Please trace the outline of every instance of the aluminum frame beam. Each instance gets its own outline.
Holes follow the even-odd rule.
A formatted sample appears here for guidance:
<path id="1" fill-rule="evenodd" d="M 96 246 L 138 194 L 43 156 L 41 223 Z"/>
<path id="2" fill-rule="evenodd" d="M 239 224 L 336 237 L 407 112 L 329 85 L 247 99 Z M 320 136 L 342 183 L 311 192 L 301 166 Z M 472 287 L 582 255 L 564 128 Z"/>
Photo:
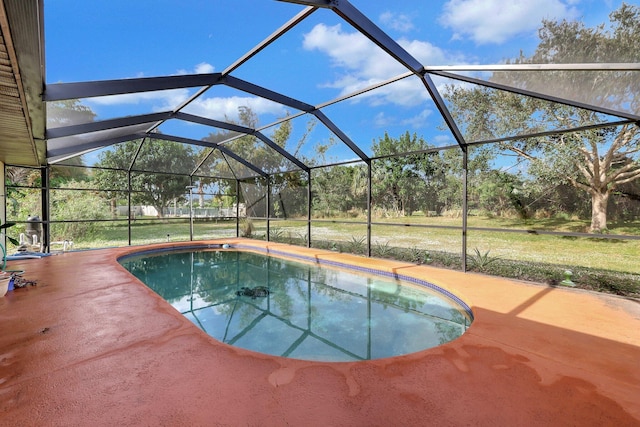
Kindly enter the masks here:
<path id="1" fill-rule="evenodd" d="M 225 147 L 221 145 L 205 141 L 201 141 L 183 137 L 164 134 L 152 134 L 147 136 L 151 138 L 169 140 L 188 144 L 215 148 L 221 151 L 221 152 L 237 161 L 253 171 L 257 174 L 263 177 L 267 177 L 268 174 L 253 164 L 244 159 Z"/>
<path id="2" fill-rule="evenodd" d="M 161 112 L 143 115 L 131 116 L 119 118 L 81 124 L 48 129 L 46 133 L 46 138 L 50 140 L 58 138 L 106 130 L 116 128 L 142 124 L 171 118 L 172 112 Z"/>
<path id="3" fill-rule="evenodd" d="M 464 137 L 459 129 L 445 103 L 431 78 L 428 74 L 422 75 L 422 82 L 429 93 L 433 101 L 438 109 L 446 124 L 452 133 L 456 141 L 464 152 L 466 149 L 466 142 Z"/>
<path id="4" fill-rule="evenodd" d="M 495 64 L 491 65 L 485 64 L 442 65 L 438 66 L 424 66 L 426 72 L 437 71 L 640 71 L 640 63 L 571 63 L 567 64 L 563 63 L 534 64 L 526 63 L 520 64 Z"/>
<path id="5" fill-rule="evenodd" d="M 308 7 L 295 16 L 269 36 L 264 40 L 242 56 L 224 70 L 221 75 L 225 76 L 232 72 L 268 46 L 305 19 L 313 13 L 317 9 L 314 7 Z"/>
<path id="6" fill-rule="evenodd" d="M 320 110 L 316 110 L 311 113 L 317 118 L 344 143 L 363 161 L 368 161 L 369 157 L 337 126 Z"/>
<path id="7" fill-rule="evenodd" d="M 530 97 L 547 101 L 575 107 L 600 113 L 619 117 L 637 121 L 640 120 L 640 115 L 633 114 L 626 112 L 604 108 L 576 101 L 572 101 L 567 99 L 544 94 L 537 92 L 530 91 L 507 85 L 494 83 L 484 80 L 443 71 L 432 71 L 428 73 L 443 77 L 487 87 Z"/>
<path id="8" fill-rule="evenodd" d="M 361 33 L 407 68 L 416 74 L 422 74 L 423 70 L 423 65 L 369 19 L 350 3 L 346 0 L 314 1 L 302 1 L 294 0 L 293 3 L 316 5 L 319 7 L 329 7 L 338 15 Z M 317 5 L 321 2 L 324 6 Z"/>
<path id="9" fill-rule="evenodd" d="M 315 108 L 314 106 L 265 88 L 235 77 L 229 75 L 222 77 L 221 82 L 225 85 L 256 96 L 302 111 L 307 112 L 312 112 Z"/>
<path id="10" fill-rule="evenodd" d="M 45 86 L 45 91 L 43 97 L 44 101 L 54 101 L 126 94 L 177 89 L 192 87 L 209 86 L 215 85 L 220 83 L 221 73 L 211 73 L 209 74 L 181 75 L 158 77 L 108 80 L 85 82 L 63 83 L 49 84 Z"/>
<path id="11" fill-rule="evenodd" d="M 429 76 L 424 73 L 424 67 L 421 63 L 357 9 L 346 0 L 318 0 L 314 1 L 294 0 L 283 0 L 300 4 L 304 4 L 312 6 L 330 8 L 339 16 L 355 28 L 375 44 L 413 73 L 421 77 L 425 86 L 460 147 L 464 150 L 465 142 L 464 138 L 453 119 L 436 87 Z M 353 144 L 339 136 L 353 150 L 365 161 L 367 156 Z M 329 125 L 321 119 L 325 125 Z M 342 135 L 346 136 L 340 131 Z"/>
<path id="12" fill-rule="evenodd" d="M 253 135 L 262 141 L 274 150 L 297 166 L 304 171 L 308 171 L 309 167 L 276 143 L 259 131 L 254 131 Z"/>
<path id="13" fill-rule="evenodd" d="M 176 119 L 232 131 L 251 136 L 255 136 L 288 160 L 303 170 L 308 171 L 308 166 L 274 142 L 262 133 L 254 129 L 238 125 L 181 112 L 175 113 L 169 111 L 167 112 L 155 113 L 144 115 L 133 116 L 69 126 L 54 128 L 47 132 L 47 137 L 51 142 L 52 145 L 56 145 L 55 139 L 57 139 L 99 131 L 160 121 L 165 121 L 169 119 Z M 87 151 L 87 144 L 80 143 L 75 145 L 69 144 L 65 144 L 65 153 L 61 155 L 72 154 L 74 151 L 81 152 Z M 196 145 L 213 146 L 209 143 L 204 144 L 194 142 L 188 142 Z M 102 140 L 96 142 L 99 148 Z M 61 147 L 54 147 L 55 151 Z M 117 138 L 118 142 L 123 142 Z"/>
<path id="14" fill-rule="evenodd" d="M 235 124 L 202 117 L 185 113 L 174 113 L 174 118 L 205 125 L 228 130 L 256 137 L 300 168 L 304 170 L 308 170 L 308 166 L 306 165 L 290 153 L 263 134 L 261 132 L 251 128 Z M 225 142 L 220 143 L 224 144 Z"/>
<path id="15" fill-rule="evenodd" d="M 633 124 L 640 127 L 640 122 L 632 120 L 622 120 L 620 121 L 610 122 L 588 125 L 574 127 L 558 130 L 558 129 L 527 134 L 525 138 L 537 138 L 550 136 L 567 134 L 571 133 L 597 129 L 601 129 Z M 466 144 L 468 147 L 473 146 L 521 140 L 523 137 L 521 134 L 512 136 L 497 138 L 474 141 Z"/>
<path id="16" fill-rule="evenodd" d="M 189 122 L 203 125 L 227 130 L 243 134 L 251 134 L 255 131 L 250 128 L 232 123 L 217 120 L 182 112 L 180 112 L 173 114 L 173 118 Z"/>
<path id="17" fill-rule="evenodd" d="M 303 5 L 322 8 L 332 8 L 335 2 L 334 0 L 277 0 L 283 2 Z"/>
<path id="18" fill-rule="evenodd" d="M 395 41 L 350 3 L 346 0 L 277 0 L 291 3 L 322 8 L 329 8 L 378 46 L 415 74 L 422 74 L 423 70 L 423 65 L 411 55 Z"/>
<path id="19" fill-rule="evenodd" d="M 61 158 L 67 158 L 93 150 L 111 145 L 143 138 L 148 134 L 144 133 L 131 133 L 133 134 L 124 135 L 112 138 L 95 140 L 79 144 L 68 145 L 68 142 L 61 138 L 56 140 L 49 141 L 47 152 L 47 159 L 48 163 L 55 163 L 61 161 Z"/>

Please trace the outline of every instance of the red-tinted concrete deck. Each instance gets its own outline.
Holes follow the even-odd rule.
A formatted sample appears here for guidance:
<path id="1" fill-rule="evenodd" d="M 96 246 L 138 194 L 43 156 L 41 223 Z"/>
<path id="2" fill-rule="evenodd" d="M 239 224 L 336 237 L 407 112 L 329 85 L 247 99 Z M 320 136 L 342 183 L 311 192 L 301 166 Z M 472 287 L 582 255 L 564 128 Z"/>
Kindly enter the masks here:
<path id="1" fill-rule="evenodd" d="M 224 345 L 205 335 L 117 264 L 116 258 L 135 247 L 61 254 L 47 258 L 10 263 L 10 268 L 24 267 L 26 279 L 38 279 L 38 285 L 8 293 L 0 302 L 0 426 L 108 426 L 141 425 L 190 426 L 476 426 L 640 426 L 640 302 L 569 289 L 538 286 L 477 275 L 362 258 L 358 262 L 425 278 L 459 293 L 473 308 L 476 320 L 466 334 L 447 345 L 403 357 L 354 363 L 321 363 L 271 357 Z M 295 248 L 320 257 L 346 259 L 345 255 Z M 267 245 L 282 250 L 285 245 Z"/>

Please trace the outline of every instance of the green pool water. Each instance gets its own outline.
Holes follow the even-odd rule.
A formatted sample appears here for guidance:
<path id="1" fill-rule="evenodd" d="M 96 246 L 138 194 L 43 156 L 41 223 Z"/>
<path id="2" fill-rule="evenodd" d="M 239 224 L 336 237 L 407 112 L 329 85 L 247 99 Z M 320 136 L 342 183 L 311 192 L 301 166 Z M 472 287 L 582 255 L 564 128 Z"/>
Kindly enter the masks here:
<path id="1" fill-rule="evenodd" d="M 194 250 L 188 251 L 150 253 L 121 259 L 121 264 L 206 333 L 220 341 L 257 352 L 298 359 L 332 361 L 352 361 L 383 358 L 416 352 L 448 342 L 463 334 L 471 322 L 469 311 L 437 290 L 380 276 L 241 251 Z"/>

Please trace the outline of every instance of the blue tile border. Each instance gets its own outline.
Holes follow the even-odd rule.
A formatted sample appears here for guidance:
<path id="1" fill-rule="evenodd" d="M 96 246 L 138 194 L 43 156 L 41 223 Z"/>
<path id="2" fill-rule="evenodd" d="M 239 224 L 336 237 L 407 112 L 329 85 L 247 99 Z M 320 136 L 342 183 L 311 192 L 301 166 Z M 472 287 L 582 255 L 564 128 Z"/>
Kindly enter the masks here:
<path id="1" fill-rule="evenodd" d="M 148 249 L 144 249 L 123 255 L 117 258 L 118 262 L 126 260 L 130 258 L 146 255 L 161 253 L 181 251 L 197 250 L 208 249 L 221 249 L 224 244 L 196 244 L 192 245 L 188 245 L 172 246 L 157 248 Z"/>

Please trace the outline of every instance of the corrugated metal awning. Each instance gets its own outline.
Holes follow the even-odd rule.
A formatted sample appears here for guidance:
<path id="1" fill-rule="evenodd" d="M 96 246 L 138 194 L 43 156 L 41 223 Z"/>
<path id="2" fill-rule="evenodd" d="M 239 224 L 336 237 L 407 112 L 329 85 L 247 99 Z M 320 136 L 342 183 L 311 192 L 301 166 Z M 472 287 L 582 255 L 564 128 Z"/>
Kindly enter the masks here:
<path id="1" fill-rule="evenodd" d="M 41 1 L 0 0 L 0 161 L 5 163 L 36 166 L 46 164 L 45 153 L 44 130 L 45 125 L 44 106 L 41 95 L 44 84 L 44 72 L 42 42 Z"/>

